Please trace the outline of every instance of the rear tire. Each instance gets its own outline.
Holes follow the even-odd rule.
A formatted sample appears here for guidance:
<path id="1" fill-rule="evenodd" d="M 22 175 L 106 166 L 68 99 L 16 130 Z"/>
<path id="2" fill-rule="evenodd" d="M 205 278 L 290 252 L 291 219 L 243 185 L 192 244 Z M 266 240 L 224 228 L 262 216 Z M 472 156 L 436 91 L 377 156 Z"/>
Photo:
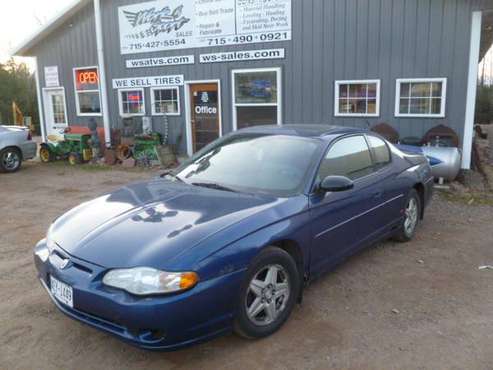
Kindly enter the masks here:
<path id="1" fill-rule="evenodd" d="M 10 147 L 11 148 L 6 148 L 0 151 L 0 172 L 7 173 L 12 173 L 16 172 L 20 169 L 22 162 L 22 155 L 18 148 Z"/>
<path id="2" fill-rule="evenodd" d="M 46 163 L 48 163 L 54 161 L 55 157 L 47 145 L 43 144 L 40 149 L 39 154 L 41 162 Z"/>
<path id="3" fill-rule="evenodd" d="M 247 271 L 245 280 L 241 288 L 238 306 L 238 311 L 234 326 L 235 334 L 250 339 L 266 337 L 274 333 L 283 325 L 290 315 L 299 296 L 301 280 L 295 261 L 286 251 L 276 247 L 268 247 L 256 257 Z"/>
<path id="4" fill-rule="evenodd" d="M 420 222 L 422 205 L 421 203 L 421 199 L 418 193 L 415 189 L 412 189 L 408 195 L 406 203 L 405 213 L 405 217 L 404 217 L 398 232 L 394 237 L 395 240 L 399 242 L 408 242 L 412 240 L 415 234 Z"/>

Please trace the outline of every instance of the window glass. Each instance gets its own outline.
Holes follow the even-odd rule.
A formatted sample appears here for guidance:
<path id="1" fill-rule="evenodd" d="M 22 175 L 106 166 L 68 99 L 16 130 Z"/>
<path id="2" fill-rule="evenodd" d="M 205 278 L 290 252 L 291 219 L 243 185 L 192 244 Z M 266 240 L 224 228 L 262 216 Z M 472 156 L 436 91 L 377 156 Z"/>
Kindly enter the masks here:
<path id="1" fill-rule="evenodd" d="M 241 190 L 255 192 L 270 193 L 280 196 L 289 196 L 300 192 L 309 178 L 308 174 L 320 152 L 320 144 L 317 140 L 303 138 L 273 135 L 246 135 L 239 137 L 227 138 L 218 144 L 201 152 L 177 170 L 177 174 L 185 181 L 189 183 L 215 183 Z"/>
<path id="2" fill-rule="evenodd" d="M 65 106 L 64 95 L 60 95 L 56 94 L 58 95 L 51 95 L 52 105 L 54 123 L 57 124 L 66 124 Z"/>
<path id="3" fill-rule="evenodd" d="M 321 180 L 328 176 L 345 176 L 353 180 L 370 174 L 373 170 L 373 165 L 368 146 L 364 137 L 362 136 L 354 136 L 337 141 L 330 149 L 326 157 L 322 162 L 319 174 L 319 180 Z"/>
<path id="4" fill-rule="evenodd" d="M 144 99 L 143 90 L 128 90 L 124 91 L 120 91 L 121 97 L 121 113 L 124 115 L 140 115 L 145 114 L 144 103 Z"/>
<path id="5" fill-rule="evenodd" d="M 244 72 L 235 74 L 235 104 L 277 103 L 277 75 L 276 71 L 269 71 L 265 72 Z"/>
<path id="6" fill-rule="evenodd" d="M 92 68 L 79 68 L 74 70 L 74 80 L 77 103 L 78 115 L 100 115 L 102 111 L 101 108 L 98 69 L 94 67 Z"/>
<path id="7" fill-rule="evenodd" d="M 377 82 L 359 83 L 352 82 L 338 81 L 338 97 L 336 97 L 336 115 L 377 115 L 378 111 L 379 87 Z"/>
<path id="8" fill-rule="evenodd" d="M 163 114 L 167 113 L 174 114 L 179 114 L 178 88 L 167 89 L 157 89 L 153 90 L 153 114 Z"/>
<path id="9" fill-rule="evenodd" d="M 99 92 L 78 92 L 79 106 L 79 112 L 83 114 L 101 113 L 101 108 Z"/>
<path id="10" fill-rule="evenodd" d="M 442 115 L 442 106 L 444 103 L 442 98 L 444 86 L 444 82 L 426 81 L 406 81 L 400 83 L 399 109 L 399 115 L 410 115 L 433 116 Z"/>
<path id="11" fill-rule="evenodd" d="M 240 129 L 252 126 L 263 125 L 273 125 L 277 124 L 277 106 L 257 107 L 249 107 L 241 106 L 237 108 L 237 125 L 238 129 Z"/>
<path id="12" fill-rule="evenodd" d="M 389 163 L 391 158 L 389 149 L 386 143 L 381 139 L 374 136 L 368 136 L 368 140 L 371 148 L 374 154 L 374 160 L 377 167 L 382 167 Z"/>

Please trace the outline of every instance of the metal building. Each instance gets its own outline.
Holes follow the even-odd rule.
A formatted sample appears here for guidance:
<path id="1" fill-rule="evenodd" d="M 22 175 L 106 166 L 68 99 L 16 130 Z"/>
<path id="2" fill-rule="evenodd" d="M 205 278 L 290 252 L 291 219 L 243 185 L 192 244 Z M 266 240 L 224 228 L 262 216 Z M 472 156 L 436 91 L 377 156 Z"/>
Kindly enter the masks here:
<path id="1" fill-rule="evenodd" d="M 491 20 L 492 0 L 158 0 L 145 2 L 133 0 L 79 0 L 66 9 L 53 21 L 16 49 L 14 55 L 36 57 L 39 104 L 43 136 L 55 134 L 68 125 L 86 125 L 91 117 L 105 128 L 107 144 L 110 140 L 110 128 L 121 128 L 125 117 L 151 117 L 155 131 L 163 131 L 163 113 L 168 115 L 170 140 L 181 152 L 190 154 L 217 137 L 236 129 L 255 124 L 318 123 L 365 126 L 385 122 L 395 127 L 402 137 L 422 135 L 437 124 L 446 124 L 458 133 L 464 153 L 463 168 L 469 168 L 472 137 L 481 29 L 486 19 Z"/>

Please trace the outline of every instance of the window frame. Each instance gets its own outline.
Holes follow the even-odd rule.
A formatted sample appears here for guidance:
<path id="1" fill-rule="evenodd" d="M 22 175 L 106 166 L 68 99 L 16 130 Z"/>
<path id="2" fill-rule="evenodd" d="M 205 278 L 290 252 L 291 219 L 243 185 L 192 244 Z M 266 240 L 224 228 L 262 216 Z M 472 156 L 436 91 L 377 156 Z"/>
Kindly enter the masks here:
<path id="1" fill-rule="evenodd" d="M 380 117 L 380 101 L 381 79 L 367 79 L 365 80 L 336 80 L 334 83 L 334 117 Z M 372 84 L 376 84 L 376 109 L 375 113 L 345 113 L 339 111 L 340 93 L 340 85 L 357 85 L 359 84 L 365 84 L 367 85 Z M 365 100 L 368 102 L 368 95 Z"/>
<path id="2" fill-rule="evenodd" d="M 103 111 L 101 93 L 101 84 L 99 80 L 98 85 L 98 89 L 92 90 L 77 90 L 76 71 L 92 69 L 96 69 L 99 79 L 99 70 L 98 66 L 87 66 L 83 67 L 74 67 L 72 71 L 73 79 L 74 96 L 76 105 L 76 112 L 77 116 L 84 117 L 103 117 Z M 82 113 L 80 109 L 79 93 L 94 93 L 94 91 L 98 93 L 100 105 L 100 113 Z"/>
<path id="3" fill-rule="evenodd" d="M 410 118 L 446 118 L 447 78 L 445 77 L 441 77 L 439 78 L 400 78 L 396 79 L 395 106 L 395 117 Z M 401 87 L 402 83 L 427 83 L 431 84 L 435 82 L 439 82 L 442 83 L 441 100 L 441 112 L 437 114 L 431 113 L 422 114 L 410 113 L 400 113 Z M 428 99 L 433 99 L 432 94 Z"/>
<path id="4" fill-rule="evenodd" d="M 373 165 L 375 169 L 375 172 L 378 172 L 386 168 L 392 164 L 393 163 L 393 159 L 392 152 L 388 143 L 385 139 L 376 135 L 368 134 L 366 134 L 365 137 L 367 144 L 369 148 L 372 159 Z M 384 164 L 381 164 L 380 167 L 376 161 L 376 154 L 371 144 L 370 139 L 372 137 L 378 139 L 384 142 L 385 145 L 389 154 L 389 161 Z"/>
<path id="5" fill-rule="evenodd" d="M 322 151 L 322 155 L 314 173 L 310 193 L 312 194 L 316 192 L 320 183 L 317 182 L 317 178 L 323 163 L 331 149 L 339 142 L 346 139 L 359 136 L 363 138 L 367 146 L 369 152 L 370 158 L 372 165 L 372 172 L 356 179 L 351 180 L 356 184 L 365 179 L 373 175 L 378 172 L 375 168 L 375 163 L 372 150 L 369 144 L 365 133 L 355 133 L 346 135 L 340 137 L 331 142 L 326 149 Z"/>
<path id="6" fill-rule="evenodd" d="M 151 97 L 151 112 L 152 116 L 164 116 L 165 114 L 163 113 L 157 113 L 155 109 L 155 103 L 156 101 L 154 92 L 158 90 L 176 90 L 177 112 L 169 113 L 166 114 L 168 116 L 180 116 L 181 114 L 180 94 L 180 90 L 179 86 L 167 86 L 165 87 L 153 87 L 150 89 Z"/>
<path id="7" fill-rule="evenodd" d="M 237 107 L 277 107 L 277 125 L 282 127 L 282 96 L 283 92 L 282 69 L 281 67 L 268 67 L 264 68 L 235 69 L 234 68 L 231 72 L 232 101 L 233 129 L 233 131 L 238 131 L 237 118 Z M 236 82 L 235 77 L 237 74 L 248 73 L 254 73 L 257 72 L 275 72 L 277 81 L 277 103 L 236 103 Z"/>
<path id="8" fill-rule="evenodd" d="M 119 110 L 120 116 L 124 118 L 129 117 L 141 117 L 146 115 L 146 104 L 145 89 L 143 88 L 126 88 L 122 89 L 118 89 L 118 94 Z M 139 113 L 123 113 L 123 104 L 122 93 L 125 92 L 135 92 L 133 91 L 138 91 L 142 92 L 142 100 L 143 112 Z"/>

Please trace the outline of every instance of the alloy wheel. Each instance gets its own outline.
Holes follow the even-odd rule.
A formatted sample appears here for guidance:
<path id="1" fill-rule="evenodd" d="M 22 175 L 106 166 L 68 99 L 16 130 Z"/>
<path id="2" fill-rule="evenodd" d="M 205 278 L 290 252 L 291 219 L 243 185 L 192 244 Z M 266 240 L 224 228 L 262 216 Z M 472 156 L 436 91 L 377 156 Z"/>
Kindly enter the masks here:
<path id="1" fill-rule="evenodd" d="M 8 171 L 14 171 L 19 167 L 20 163 L 20 157 L 18 153 L 14 151 L 8 151 L 3 154 L 2 159 L 2 163 L 4 168 Z"/>
<path id="2" fill-rule="evenodd" d="M 404 223 L 404 228 L 405 232 L 408 236 L 412 235 L 417 225 L 418 221 L 418 213 L 419 209 L 418 208 L 418 203 L 417 201 L 414 197 L 410 199 L 409 200 L 408 204 L 405 210 L 405 215 L 406 217 Z"/>
<path id="3" fill-rule="evenodd" d="M 286 308 L 290 293 L 290 284 L 287 271 L 280 265 L 269 265 L 264 267 L 254 276 L 249 285 L 246 297 L 246 311 L 248 319 L 254 324 L 260 326 L 270 325 L 278 319 L 281 314 Z"/>

